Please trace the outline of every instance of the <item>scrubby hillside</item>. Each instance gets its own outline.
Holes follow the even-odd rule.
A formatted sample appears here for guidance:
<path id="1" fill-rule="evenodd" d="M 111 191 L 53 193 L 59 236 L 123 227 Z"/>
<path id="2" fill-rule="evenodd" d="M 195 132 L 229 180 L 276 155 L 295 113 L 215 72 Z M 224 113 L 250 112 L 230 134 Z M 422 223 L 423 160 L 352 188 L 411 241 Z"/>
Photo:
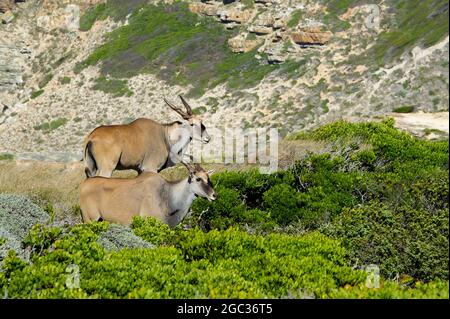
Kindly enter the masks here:
<path id="1" fill-rule="evenodd" d="M 13 162 L 0 164 L 0 192 L 16 192 L 33 198 L 44 210 L 17 196 L 0 196 L 0 265 L 0 287 L 6 297 L 71 298 L 231 298 L 448 298 L 449 208 L 448 142 L 419 140 L 394 128 L 392 119 L 381 123 L 358 123 L 336 122 L 319 128 L 309 133 L 300 133 L 289 136 L 290 144 L 308 145 L 313 152 L 297 155 L 285 169 L 266 176 L 251 168 L 231 169 L 221 166 L 211 181 L 219 195 L 217 200 L 211 203 L 200 198 L 195 201 L 190 215 L 173 230 L 153 219 L 136 219 L 131 228 L 99 223 L 88 225 L 73 225 L 81 221 L 76 195 L 80 181 L 69 177 L 76 171 L 82 176 L 82 167 L 44 166 L 15 167 Z M 67 287 L 68 267 L 78 266 L 80 278 L 79 288 Z M 162 173 L 167 177 L 185 176 L 185 170 L 176 168 Z M 370 271 L 376 265 L 380 275 L 377 287 Z M 33 183 L 44 175 L 56 184 Z M 36 225 L 30 230 L 32 218 L 24 218 L 30 210 L 34 212 Z M 11 220 L 10 215 L 15 210 L 21 211 L 20 218 Z M 1 178 L 8 171 L 8 180 Z"/>
<path id="2" fill-rule="evenodd" d="M 448 2 L 439 0 L 363 1 L 287 0 L 185 1 L 157 0 L 27 1 L 0 0 L 0 225 L 0 296 L 13 298 L 449 298 L 449 261 L 448 26 Z M 78 188 L 84 177 L 81 159 L 83 138 L 97 125 L 128 122 L 143 116 L 167 123 L 178 118 L 162 101 L 164 96 L 174 100 L 179 93 L 185 95 L 208 127 L 275 127 L 283 138 L 279 144 L 279 171 L 263 175 L 251 165 L 205 163 L 203 167 L 217 169 L 211 180 L 219 196 L 213 203 L 197 198 L 188 217 L 178 227 L 170 229 L 156 220 L 138 218 L 128 227 L 99 222 L 81 226 Z M 186 175 L 186 169 L 181 166 L 164 170 L 162 174 L 171 181 Z M 130 178 L 136 173 L 124 171 L 113 175 Z"/>
<path id="3" fill-rule="evenodd" d="M 448 112 L 448 3 L 444 1 L 379 1 L 375 7 L 360 1 L 282 0 L 254 1 L 117 1 L 39 1 L 29 0 L 12 8 L 14 19 L 0 26 L 0 66 L 1 80 L 0 152 L 15 154 L 20 158 L 51 159 L 73 161 L 80 158 L 82 138 L 93 128 L 101 124 L 124 123 L 143 115 L 166 122 L 176 118 L 162 102 L 162 96 L 173 97 L 180 93 L 187 94 L 199 113 L 203 113 L 208 126 L 277 127 L 283 135 L 349 116 L 364 121 L 391 112 Z M 429 126 L 419 126 L 413 133 L 434 137 L 441 135 L 442 127 L 438 120 Z"/>

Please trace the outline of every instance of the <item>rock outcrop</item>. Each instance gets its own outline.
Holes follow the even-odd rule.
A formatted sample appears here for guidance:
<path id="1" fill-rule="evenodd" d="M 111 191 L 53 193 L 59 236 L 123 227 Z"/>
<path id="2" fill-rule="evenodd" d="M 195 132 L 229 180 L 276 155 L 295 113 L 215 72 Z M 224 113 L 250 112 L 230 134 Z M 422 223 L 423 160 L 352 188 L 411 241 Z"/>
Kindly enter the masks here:
<path id="1" fill-rule="evenodd" d="M 250 39 L 248 38 L 248 34 L 243 33 L 236 36 L 228 40 L 228 44 L 232 51 L 238 53 L 243 53 L 251 51 L 253 49 L 264 42 L 264 40 L 260 38 Z"/>
<path id="2" fill-rule="evenodd" d="M 216 4 L 211 4 L 200 2 L 193 2 L 189 4 L 189 8 L 191 12 L 208 16 L 216 16 L 219 6 Z"/>
<path id="3" fill-rule="evenodd" d="M 319 28 L 312 28 L 298 31 L 294 31 L 290 33 L 290 37 L 292 40 L 294 42 L 301 45 L 323 45 L 327 44 L 330 40 L 332 33 L 328 31 L 321 32 Z"/>
<path id="4" fill-rule="evenodd" d="M 0 13 L 4 13 L 9 11 L 13 9 L 14 7 L 15 1 L 13 0 L 0 0 Z"/>
<path id="5" fill-rule="evenodd" d="M 0 92 L 17 88 L 19 86 L 23 83 L 23 69 L 30 52 L 26 47 L 19 44 L 15 44 L 3 43 L 0 39 Z"/>
<path id="6" fill-rule="evenodd" d="M 27 0 L 0 0 L 0 13 L 4 13 L 10 11 L 11 11 L 14 9 L 16 4 L 21 2 L 25 2 Z"/>
<path id="7" fill-rule="evenodd" d="M 311 20 L 305 25 L 302 20 L 296 24 L 288 23 L 292 17 L 292 13 L 296 10 L 303 10 L 304 6 L 301 3 L 296 5 L 294 3 L 287 11 L 286 8 L 289 5 L 282 0 L 266 0 L 254 1 L 253 7 L 246 7 L 243 2 L 237 1 L 221 1 L 210 0 L 206 1 L 195 1 L 190 3 L 189 7 L 192 12 L 203 15 L 216 17 L 218 21 L 224 23 L 227 29 L 238 28 L 241 32 L 236 36 L 228 41 L 228 45 L 233 52 L 245 53 L 259 47 L 258 52 L 266 55 L 268 63 L 281 63 L 290 58 L 297 58 L 293 54 L 297 50 L 285 50 L 292 44 L 304 48 L 308 46 L 326 45 L 331 40 L 332 34 L 330 31 L 323 31 L 323 26 L 319 27 L 310 27 Z M 248 34 L 253 34 L 255 37 L 249 37 Z"/>

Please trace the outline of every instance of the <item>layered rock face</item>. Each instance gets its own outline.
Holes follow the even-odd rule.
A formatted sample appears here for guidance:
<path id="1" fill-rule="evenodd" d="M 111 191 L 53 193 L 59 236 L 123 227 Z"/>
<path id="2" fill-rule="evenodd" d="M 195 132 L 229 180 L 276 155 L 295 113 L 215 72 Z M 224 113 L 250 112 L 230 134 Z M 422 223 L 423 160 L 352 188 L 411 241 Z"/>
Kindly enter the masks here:
<path id="1" fill-rule="evenodd" d="M 229 1 L 208 0 L 204 1 L 194 1 L 188 6 L 192 12 L 208 16 L 214 16 L 220 22 L 225 24 L 228 29 L 239 28 L 240 33 L 228 42 L 229 46 L 233 52 L 239 52 L 244 53 L 250 51 L 256 47 L 262 45 L 258 53 L 267 54 L 269 63 L 281 63 L 291 56 L 289 51 L 284 48 L 289 45 L 293 51 L 291 44 L 299 45 L 303 47 L 308 46 L 323 45 L 327 44 L 332 36 L 331 31 L 326 30 L 326 26 L 315 21 L 294 21 L 292 16 L 292 12 L 305 10 L 304 4 L 281 0 L 268 0 L 254 1 L 253 5 L 249 6 L 240 1 Z"/>

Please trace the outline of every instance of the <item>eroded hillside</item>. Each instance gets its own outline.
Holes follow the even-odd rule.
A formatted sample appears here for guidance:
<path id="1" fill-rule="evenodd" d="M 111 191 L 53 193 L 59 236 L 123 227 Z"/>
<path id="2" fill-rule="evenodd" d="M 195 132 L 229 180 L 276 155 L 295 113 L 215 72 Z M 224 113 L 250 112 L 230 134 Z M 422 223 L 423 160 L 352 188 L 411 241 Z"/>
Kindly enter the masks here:
<path id="1" fill-rule="evenodd" d="M 11 153 L 20 158 L 51 159 L 68 161 L 80 159 L 82 139 L 90 130 L 101 124 L 124 123 L 143 116 L 166 122 L 177 118 L 164 104 L 162 97 L 174 98 L 179 94 L 186 94 L 198 113 L 203 113 L 208 126 L 277 127 L 282 135 L 314 127 L 337 119 L 350 117 L 360 121 L 378 118 L 392 112 L 429 112 L 448 112 L 448 3 L 444 1 L 375 1 L 376 6 L 362 1 L 283 0 L 201 1 L 83 1 L 30 0 L 23 2 L 3 1 L 0 10 L 4 11 L 0 30 L 0 153 Z M 414 134 L 432 136 L 441 135 L 442 126 L 430 127 L 415 129 Z"/>

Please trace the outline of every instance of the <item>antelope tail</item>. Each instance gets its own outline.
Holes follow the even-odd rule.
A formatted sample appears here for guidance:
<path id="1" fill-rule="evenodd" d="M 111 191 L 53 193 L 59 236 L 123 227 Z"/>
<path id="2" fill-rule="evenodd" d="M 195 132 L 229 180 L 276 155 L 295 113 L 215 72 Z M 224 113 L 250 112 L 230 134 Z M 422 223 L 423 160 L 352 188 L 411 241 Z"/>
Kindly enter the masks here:
<path id="1" fill-rule="evenodd" d="M 85 162 L 85 173 L 87 178 L 95 176 L 97 170 L 97 166 L 94 155 L 93 156 L 92 145 L 92 141 L 89 141 L 86 146 L 85 149 L 85 158 L 84 156 Z"/>

